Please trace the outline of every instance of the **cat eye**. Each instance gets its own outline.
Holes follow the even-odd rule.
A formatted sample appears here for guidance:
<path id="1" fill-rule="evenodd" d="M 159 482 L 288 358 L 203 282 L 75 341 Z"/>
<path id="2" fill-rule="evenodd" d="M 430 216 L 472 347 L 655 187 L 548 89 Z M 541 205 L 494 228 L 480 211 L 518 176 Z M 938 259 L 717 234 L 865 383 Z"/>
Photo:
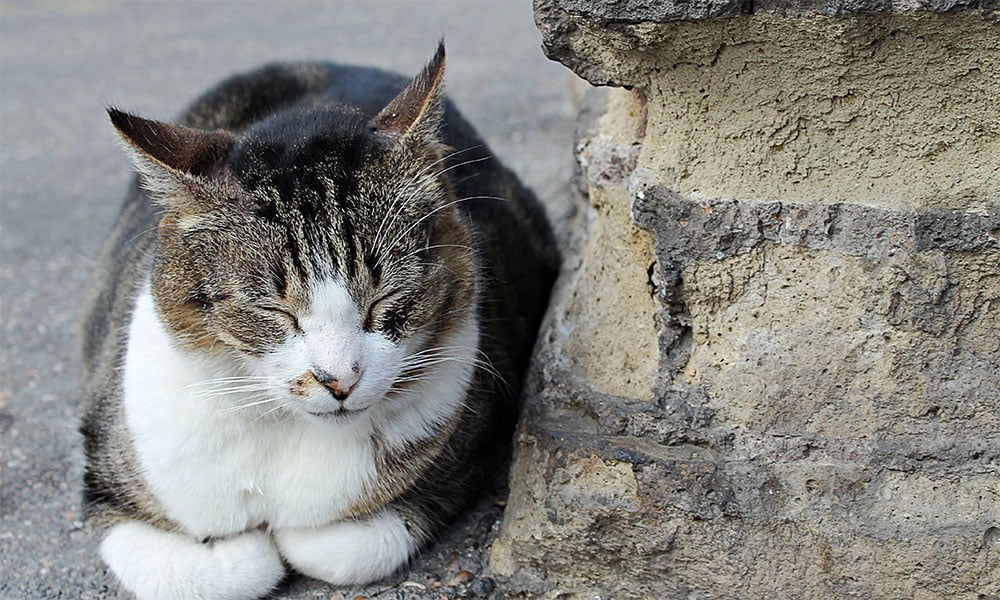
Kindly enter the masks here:
<path id="1" fill-rule="evenodd" d="M 302 330 L 299 324 L 297 317 L 289 311 L 277 307 L 269 306 L 258 306 L 257 308 L 266 312 L 275 313 L 279 315 L 290 323 L 296 332 L 302 333 Z"/>
<path id="2" fill-rule="evenodd" d="M 364 323 L 363 327 L 365 330 L 370 332 L 375 330 L 376 326 L 376 321 L 378 310 L 381 306 L 386 303 L 395 296 L 403 291 L 399 289 L 395 289 L 380 296 L 370 304 Z"/>
<path id="3" fill-rule="evenodd" d="M 207 311 L 215 305 L 227 301 L 233 296 L 228 293 L 219 293 L 208 295 L 199 292 L 192 301 L 197 305 L 200 310 Z"/>

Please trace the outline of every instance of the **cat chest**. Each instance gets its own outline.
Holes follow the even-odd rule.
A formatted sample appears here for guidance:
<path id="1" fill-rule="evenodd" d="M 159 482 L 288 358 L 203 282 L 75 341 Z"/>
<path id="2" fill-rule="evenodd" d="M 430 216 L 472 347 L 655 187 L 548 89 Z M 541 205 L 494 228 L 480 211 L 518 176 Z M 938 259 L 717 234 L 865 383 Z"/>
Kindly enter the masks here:
<path id="1" fill-rule="evenodd" d="M 376 475 L 370 442 L 351 438 L 331 440 L 328 431 L 323 435 L 311 428 L 289 426 L 227 431 L 226 425 L 179 427 L 162 421 L 155 431 L 148 428 L 135 438 L 144 476 L 169 517 L 196 536 L 216 536 L 232 534 L 265 524 L 273 528 L 305 527 L 322 525 L 343 517 L 364 495 Z"/>
<path id="2" fill-rule="evenodd" d="M 203 382 L 218 376 L 218 369 L 210 369 L 177 351 L 156 315 L 148 289 L 139 295 L 130 328 L 122 384 L 123 414 L 138 460 L 137 470 L 168 518 L 196 536 L 224 536 L 266 524 L 275 528 L 319 526 L 341 518 L 370 490 L 376 476 L 371 441 L 364 431 L 338 430 L 294 417 L 264 419 L 250 411 L 232 410 L 240 399 L 226 396 L 227 402 L 213 401 L 211 395 L 197 392 Z"/>

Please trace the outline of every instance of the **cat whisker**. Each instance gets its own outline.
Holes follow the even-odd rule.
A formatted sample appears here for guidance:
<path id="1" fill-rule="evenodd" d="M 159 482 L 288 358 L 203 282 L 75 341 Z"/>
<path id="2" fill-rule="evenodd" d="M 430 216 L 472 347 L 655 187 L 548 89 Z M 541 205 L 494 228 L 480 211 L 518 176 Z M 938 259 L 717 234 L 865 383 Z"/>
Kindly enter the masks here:
<path id="1" fill-rule="evenodd" d="M 386 248 L 382 248 L 381 240 L 379 240 L 377 262 L 381 263 L 387 252 L 390 252 L 396 244 L 419 224 L 425 219 L 437 212 L 459 202 L 464 202 L 468 200 L 484 199 L 501 200 L 506 201 L 507 199 L 494 196 L 471 196 L 458 199 L 436 208 L 413 223 L 394 239 Z M 442 170 L 435 174 L 429 181 L 433 181 L 434 178 L 438 177 L 451 170 L 465 165 L 486 160 L 492 157 L 485 157 L 459 163 Z M 397 215 L 407 203 L 403 202 Z M 411 197 L 417 192 L 415 191 L 409 195 Z"/>
<path id="2" fill-rule="evenodd" d="M 474 249 L 468 246 L 459 244 L 437 244 L 435 245 L 430 245 L 419 248 L 418 249 L 407 253 L 399 257 L 387 266 L 386 269 L 390 269 L 412 255 L 425 251 L 433 249 L 450 247 L 464 249 L 470 252 L 474 252 Z M 425 265 L 429 263 L 421 263 Z"/>
<path id="3" fill-rule="evenodd" d="M 422 188 L 437 180 L 443 174 L 455 168 L 483 161 L 491 157 L 482 157 L 465 161 L 449 166 L 434 173 L 426 173 L 430 168 L 464 151 L 457 152 L 453 153 L 426 166 L 419 171 L 407 182 L 400 188 L 410 190 L 406 197 L 406 201 L 410 200 L 422 190 Z M 465 150 L 472 150 L 481 146 L 473 146 Z"/>
<path id="4" fill-rule="evenodd" d="M 271 383 L 267 380 L 254 381 L 235 380 L 229 381 L 214 382 L 210 384 L 202 385 L 192 385 L 181 388 L 182 391 L 203 392 L 208 392 L 227 389 L 250 387 L 255 387 L 262 388 L 266 387 Z"/>
<path id="5" fill-rule="evenodd" d="M 239 380 L 265 380 L 270 378 L 265 376 L 237 375 L 235 376 L 230 376 L 207 379 L 202 379 L 193 383 L 210 383 L 222 381 Z"/>
<path id="6" fill-rule="evenodd" d="M 415 366 L 420 366 L 442 358 L 459 357 L 460 355 L 445 353 L 438 353 L 440 354 L 427 355 L 423 356 L 419 359 L 406 361 L 401 363 L 403 367 L 407 368 Z"/>
<path id="7" fill-rule="evenodd" d="M 448 159 L 472 150 L 478 149 L 483 147 L 481 143 L 476 145 L 470 146 L 460 150 L 453 151 L 425 166 L 418 172 L 418 176 L 422 174 L 434 166 Z"/>
<path id="8" fill-rule="evenodd" d="M 421 223 L 435 214 L 450 207 L 463 202 L 480 199 L 486 200 L 509 201 L 501 197 L 480 195 L 482 196 L 472 196 L 460 198 L 446 203 L 433 209 L 412 223 L 401 233 L 395 237 L 386 250 L 379 255 L 378 262 L 381 263 L 387 252 L 391 252 L 398 242 L 402 240 L 406 235 Z"/>
<path id="9" fill-rule="evenodd" d="M 463 149 L 452 152 L 427 165 L 418 171 L 401 189 L 412 189 L 420 180 L 421 176 L 433 167 L 448 159 L 468 151 L 483 147 L 480 143 Z M 376 243 L 373 247 L 380 249 L 378 245 L 389 214 L 394 209 L 401 196 L 401 194 L 394 197 L 383 216 L 374 238 Z M 391 227 L 401 210 L 413 195 L 412 191 L 407 197 L 406 201 L 400 202 L 400 209 L 393 213 L 392 220 L 387 224 Z"/>
<path id="10" fill-rule="evenodd" d="M 451 165 L 435 173 L 424 176 L 424 179 L 433 180 L 450 171 L 457 168 L 468 165 L 489 160 L 494 157 L 490 156 L 480 157 L 481 158 L 472 159 Z"/>
<path id="11" fill-rule="evenodd" d="M 232 407 L 215 411 L 217 413 L 230 413 L 251 408 L 257 406 L 273 402 L 277 400 L 276 398 L 267 398 L 265 399 L 245 404 L 242 404 Z"/>
<path id="12" fill-rule="evenodd" d="M 189 397 L 199 399 L 209 399 L 234 394 L 244 393 L 251 394 L 269 391 L 271 388 L 268 386 L 258 386 L 252 387 L 246 386 L 242 386 L 237 388 L 229 388 L 217 390 L 207 390 L 200 393 L 191 394 Z"/>
<path id="13" fill-rule="evenodd" d="M 497 371 L 486 361 L 457 356 L 442 356 L 426 361 L 428 362 L 408 366 L 402 370 L 403 372 L 410 371 L 447 362 L 457 362 L 472 365 L 482 369 L 492 374 L 499 375 Z"/>
<path id="14" fill-rule="evenodd" d="M 443 264 L 439 263 L 425 262 L 421 262 L 416 264 L 419 266 L 432 267 L 445 270 L 452 274 L 453 276 L 458 277 L 458 274 L 448 267 Z"/>
<path id="15" fill-rule="evenodd" d="M 204 380 L 195 382 L 182 387 L 183 390 L 192 390 L 221 385 L 228 385 L 250 383 L 263 383 L 269 381 L 269 377 L 223 377 L 223 378 Z"/>
<path id="16" fill-rule="evenodd" d="M 393 386 L 387 389 L 388 392 L 392 392 L 397 394 L 408 393 L 414 393 L 415 390 L 408 388 L 401 388 Z"/>
<path id="17" fill-rule="evenodd" d="M 288 408 L 282 404 L 278 403 L 276 406 L 266 411 L 254 419 L 251 423 L 252 425 L 264 418 L 269 416 L 280 410 Z"/>
<path id="18" fill-rule="evenodd" d="M 435 346 L 424 349 L 408 356 L 407 359 L 414 358 L 430 354 L 433 354 L 445 351 L 453 351 L 460 352 L 479 353 L 485 356 L 485 354 L 479 348 L 472 346 L 467 346 L 449 345 L 447 346 Z"/>
<path id="19" fill-rule="evenodd" d="M 149 233 L 158 229 L 159 225 L 157 224 L 131 237 L 130 239 L 123 243 L 123 246 L 127 246 L 139 238 Z"/>
<path id="20" fill-rule="evenodd" d="M 400 365 L 405 369 L 424 365 L 428 363 L 442 358 L 459 357 L 464 357 L 464 355 L 447 352 L 439 352 L 441 353 L 428 354 L 417 357 L 412 357 L 401 362 Z"/>
<path id="21" fill-rule="evenodd" d="M 447 362 L 457 362 L 462 364 L 466 364 L 485 371 L 495 378 L 501 383 L 509 387 L 509 385 L 499 372 L 488 360 L 445 354 L 429 357 L 423 361 L 406 362 L 400 372 L 405 375 L 408 371 L 412 371 Z"/>
<path id="22" fill-rule="evenodd" d="M 393 198 L 386 210 L 374 240 L 372 247 L 378 254 L 382 253 L 385 238 L 392 226 L 416 195 L 424 191 L 424 187 L 429 185 L 433 180 L 422 178 L 419 173 L 404 185 L 400 186 L 399 191 Z M 386 221 L 391 213 L 391 218 Z"/>

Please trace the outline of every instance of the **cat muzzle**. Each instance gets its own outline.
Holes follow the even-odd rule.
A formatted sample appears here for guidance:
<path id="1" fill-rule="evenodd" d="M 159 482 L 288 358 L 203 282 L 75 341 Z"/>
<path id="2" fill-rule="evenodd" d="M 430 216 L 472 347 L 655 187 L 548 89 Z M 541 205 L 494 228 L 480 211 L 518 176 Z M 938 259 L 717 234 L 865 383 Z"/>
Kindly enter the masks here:
<path id="1" fill-rule="evenodd" d="M 316 380 L 330 391 L 335 398 L 342 401 L 347 399 L 350 394 L 357 386 L 364 372 L 360 368 L 354 369 L 346 376 L 338 378 L 323 370 L 318 368 L 313 368 L 311 372 Z"/>

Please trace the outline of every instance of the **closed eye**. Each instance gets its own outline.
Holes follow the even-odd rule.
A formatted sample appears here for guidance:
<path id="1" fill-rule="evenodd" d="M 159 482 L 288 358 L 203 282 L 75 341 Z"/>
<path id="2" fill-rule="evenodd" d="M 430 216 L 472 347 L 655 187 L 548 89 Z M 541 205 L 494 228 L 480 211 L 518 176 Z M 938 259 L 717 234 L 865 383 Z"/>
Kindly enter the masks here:
<path id="1" fill-rule="evenodd" d="M 402 291 L 399 289 L 395 289 L 380 296 L 371 303 L 368 310 L 363 327 L 365 330 L 370 332 L 375 330 L 377 314 L 380 307 Z"/>
<path id="2" fill-rule="evenodd" d="M 277 314 L 289 321 L 297 333 L 303 333 L 296 316 L 290 312 L 284 309 L 272 306 L 258 306 L 258 308 L 263 311 Z"/>

